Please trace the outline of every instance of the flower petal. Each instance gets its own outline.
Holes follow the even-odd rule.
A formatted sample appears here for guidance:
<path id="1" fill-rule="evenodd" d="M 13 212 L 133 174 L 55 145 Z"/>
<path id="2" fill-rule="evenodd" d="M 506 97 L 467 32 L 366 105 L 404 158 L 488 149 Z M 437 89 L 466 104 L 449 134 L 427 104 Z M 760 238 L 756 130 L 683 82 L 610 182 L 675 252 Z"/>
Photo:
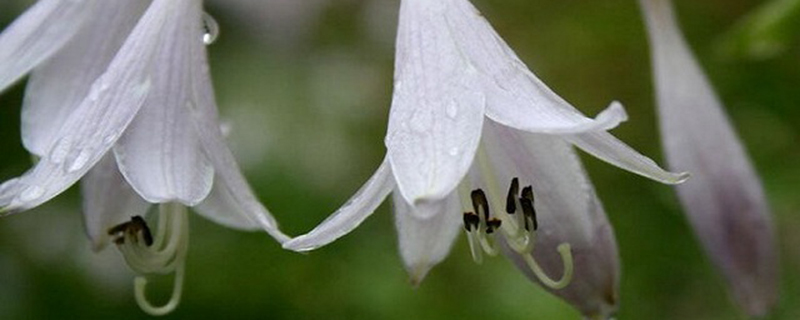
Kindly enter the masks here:
<path id="1" fill-rule="evenodd" d="M 402 1 L 397 41 L 395 85 L 387 136 L 385 140 L 392 169 L 396 177 L 399 191 L 408 202 L 416 206 L 425 202 L 437 202 L 451 193 L 467 172 L 478 144 L 485 105 L 485 97 L 480 91 L 478 75 L 461 56 L 459 50 L 447 27 L 447 22 L 441 14 L 441 1 Z"/>
<path id="2" fill-rule="evenodd" d="M 151 79 L 153 88 L 143 106 L 114 149 L 121 172 L 134 189 L 146 200 L 152 203 L 180 202 L 188 206 L 197 205 L 208 195 L 212 187 L 214 172 L 212 165 L 205 155 L 199 138 L 193 125 L 189 105 L 197 104 L 194 83 L 201 80 L 195 77 L 193 53 L 197 45 L 202 46 L 202 16 L 201 1 L 177 1 L 177 5 L 171 8 L 172 24 L 164 33 L 167 38 L 166 45 L 158 49 L 153 62 Z"/>
<path id="3" fill-rule="evenodd" d="M 616 243 L 611 226 L 577 155 L 570 145 L 557 136 L 527 133 L 509 128 L 492 121 L 486 121 L 482 143 L 483 150 L 479 151 L 479 163 L 486 163 L 485 168 L 479 171 L 482 177 L 481 183 L 496 211 L 504 210 L 509 184 L 514 177 L 519 178 L 520 186 L 532 185 L 534 193 L 539 228 L 533 255 L 547 275 L 553 278 L 559 278 L 564 269 L 561 258 L 556 249 L 561 243 L 568 243 L 571 247 L 574 264 L 573 278 L 565 289 L 550 291 L 573 305 L 585 315 L 591 318 L 598 316 L 607 317 L 617 309 L 620 271 Z M 534 281 L 538 281 L 520 255 L 506 248 L 506 253 L 521 270 Z"/>
<path id="4" fill-rule="evenodd" d="M 93 11 L 93 6 L 100 1 L 90 0 L 40 0 L 18 18 L 0 34 L 0 78 L 0 92 L 18 80 L 65 45 L 78 31 Z"/>
<path id="5" fill-rule="evenodd" d="M 115 160 L 112 154 L 108 154 L 91 169 L 81 181 L 83 200 L 84 222 L 87 234 L 92 242 L 95 251 L 101 250 L 109 243 L 110 237 L 107 230 L 129 220 L 134 216 L 144 216 L 151 205 L 142 199 L 125 180 L 120 173 Z"/>
<path id="6" fill-rule="evenodd" d="M 27 83 L 22 112 L 22 138 L 24 146 L 32 153 L 43 157 L 52 145 L 63 122 L 77 107 L 87 95 L 92 84 L 106 69 L 130 33 L 149 2 L 138 0 L 119 0 L 117 1 L 97 1 L 97 5 L 92 8 L 82 10 L 90 13 L 92 17 L 70 41 L 53 56 L 34 69 Z M 52 1 L 39 1 L 43 3 Z M 65 3 L 70 1 L 59 1 Z"/>
<path id="7" fill-rule="evenodd" d="M 440 16 L 446 23 L 445 27 L 454 41 L 461 59 L 481 76 L 481 90 L 486 96 L 486 115 L 494 121 L 525 131 L 544 133 L 575 133 L 611 129 L 627 119 L 627 114 L 620 104 L 613 103 L 595 119 L 588 118 L 551 90 L 523 63 L 474 6 L 468 0 L 440 0 L 438 5 L 431 5 L 431 16 Z"/>
<path id="8" fill-rule="evenodd" d="M 660 167 L 651 159 L 639 153 L 635 150 L 609 133 L 604 131 L 596 131 L 580 134 L 563 136 L 563 138 L 571 142 L 581 149 L 604 161 L 623 169 L 660 182 L 668 184 L 680 184 L 687 180 L 690 176 L 688 172 L 676 173 L 666 171 Z"/>
<path id="9" fill-rule="evenodd" d="M 290 239 L 278 229 L 278 223 L 264 206 L 260 203 L 243 176 L 234 156 L 228 147 L 219 126 L 218 113 L 209 70 L 205 45 L 202 41 L 202 28 L 197 24 L 196 34 L 189 34 L 189 39 L 199 39 L 190 43 L 192 64 L 191 87 L 194 95 L 190 103 L 183 105 L 189 111 L 192 125 L 202 144 L 203 151 L 212 164 L 215 171 L 214 183 L 211 193 L 197 208 L 199 213 L 212 221 L 231 227 L 241 229 L 252 229 L 259 226 L 279 242 L 283 243 Z"/>
<path id="10" fill-rule="evenodd" d="M 150 89 L 152 63 L 156 53 L 161 48 L 170 46 L 164 42 L 172 39 L 164 32 L 173 20 L 171 7 L 180 1 L 171 0 L 155 0 L 134 29 L 107 70 L 92 86 L 88 95 L 78 107 L 65 121 L 53 146 L 37 165 L 18 179 L 13 179 L 0 186 L 0 212 L 17 212 L 35 207 L 57 195 L 80 179 L 93 165 L 99 161 L 114 144 L 135 116 L 145 100 Z"/>
<path id="11" fill-rule="evenodd" d="M 734 130 L 730 124 L 717 97 L 681 34 L 669 1 L 642 0 L 641 4 L 646 20 L 652 46 L 654 73 L 664 148 L 670 166 L 689 170 L 694 175 L 691 180 L 677 188 L 679 197 L 698 236 L 711 259 L 722 271 L 732 289 L 732 294 L 742 308 L 752 316 L 763 316 L 776 304 L 778 285 L 777 254 L 770 215 L 761 184 Z"/>
<path id="12" fill-rule="evenodd" d="M 393 199 L 395 214 L 395 223 L 397 230 L 400 253 L 410 278 L 412 284 L 419 285 L 430 270 L 436 265 L 445 259 L 457 237 L 462 225 L 460 197 L 454 192 L 443 200 L 442 210 L 432 215 L 428 219 L 420 218 L 420 214 L 412 212 L 416 210 L 407 203 L 403 197 L 395 192 Z"/>
<path id="13" fill-rule="evenodd" d="M 326 245 L 347 234 L 356 228 L 368 217 L 372 214 L 394 188 L 394 183 L 388 159 L 384 159 L 381 165 L 369 180 L 341 207 L 311 231 L 303 235 L 294 238 L 283 245 L 285 249 L 297 251 L 310 251 Z"/>

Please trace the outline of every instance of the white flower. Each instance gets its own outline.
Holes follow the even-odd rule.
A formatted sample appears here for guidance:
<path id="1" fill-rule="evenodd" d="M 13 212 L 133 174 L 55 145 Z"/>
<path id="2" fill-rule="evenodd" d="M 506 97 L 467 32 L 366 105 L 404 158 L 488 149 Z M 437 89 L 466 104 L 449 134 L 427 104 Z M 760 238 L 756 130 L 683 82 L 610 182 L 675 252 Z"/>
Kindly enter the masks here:
<path id="1" fill-rule="evenodd" d="M 689 170 L 694 175 L 691 180 L 677 188 L 679 197 L 694 229 L 708 254 L 726 278 L 738 303 L 752 316 L 765 315 L 777 301 L 777 255 L 770 213 L 761 184 L 718 99 L 683 38 L 668 0 L 640 0 L 646 20 L 652 47 L 653 65 L 662 136 L 666 157 L 670 166 Z"/>
<path id="2" fill-rule="evenodd" d="M 393 193 L 401 255 L 414 281 L 420 281 L 431 268 L 446 257 L 461 225 L 467 228 L 474 259 L 480 261 L 482 252 L 493 254 L 497 249 L 490 239 L 495 238 L 505 250 L 526 272 L 575 305 L 586 315 L 607 317 L 616 307 L 618 268 L 615 240 L 602 208 L 570 144 L 624 169 L 667 183 L 681 183 L 687 176 L 666 172 L 606 132 L 627 118 L 623 108 L 615 103 L 595 119 L 587 118 L 550 90 L 528 69 L 467 0 L 404 0 L 401 5 L 397 45 L 395 88 L 386 141 L 387 157 L 372 178 L 341 208 L 311 232 L 285 243 L 284 248 L 300 251 L 312 250 L 331 242 L 354 229 L 373 212 L 389 193 Z M 523 211 L 526 201 L 535 206 L 536 217 Z M 560 275 L 561 280 L 552 280 L 549 275 Z M 531 225 L 539 223 L 538 233 Z M 522 192 L 530 185 L 532 192 Z"/>
<path id="3" fill-rule="evenodd" d="M 214 96 L 207 63 L 205 43 L 213 40 L 215 25 L 203 12 L 201 0 L 171 0 L 59 1 L 41 0 L 0 36 L 0 58 L 7 52 L 25 53 L 34 58 L 0 60 L 0 77 L 7 85 L 32 68 L 23 111 L 23 138 L 26 148 L 41 160 L 22 176 L 5 182 L 0 188 L 0 207 L 5 214 L 31 209 L 51 199 L 84 177 L 84 205 L 87 231 L 96 249 L 102 248 L 113 237 L 132 269 L 144 275 L 175 272 L 175 292 L 169 303 L 159 308 L 151 306 L 144 296 L 146 278 L 136 279 L 137 300 L 148 313 L 161 314 L 174 310 L 180 296 L 185 255 L 188 244 L 188 226 L 184 206 L 193 206 L 204 217 L 229 227 L 248 230 L 263 229 L 281 242 L 287 240 L 268 211 L 260 204 L 244 179 L 220 131 Z M 161 204 L 157 233 L 151 234 L 144 218 L 150 204 Z M 91 18 L 73 30 L 45 27 L 50 24 L 75 27 L 65 20 L 79 19 L 76 10 Z M 47 43 L 37 39 L 44 36 L 55 39 L 70 38 L 62 43 Z"/>

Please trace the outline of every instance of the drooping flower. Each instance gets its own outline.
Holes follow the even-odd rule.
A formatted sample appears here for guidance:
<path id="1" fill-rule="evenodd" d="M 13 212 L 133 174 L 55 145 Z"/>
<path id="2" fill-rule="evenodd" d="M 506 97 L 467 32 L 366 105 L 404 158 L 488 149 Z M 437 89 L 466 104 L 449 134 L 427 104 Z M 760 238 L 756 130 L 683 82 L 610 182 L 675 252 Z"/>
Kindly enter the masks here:
<path id="1" fill-rule="evenodd" d="M 143 310 L 153 314 L 164 314 L 175 308 L 180 298 L 184 263 L 188 245 L 188 223 L 185 206 L 195 207 L 202 216 L 226 226 L 246 230 L 262 229 L 281 242 L 289 239 L 277 229 L 277 223 L 250 190 L 222 136 L 207 62 L 205 44 L 212 40 L 215 26 L 203 12 L 201 0 L 121 0 L 117 1 L 78 1 L 93 19 L 83 24 L 71 39 L 34 68 L 28 84 L 23 111 L 23 137 L 25 148 L 41 158 L 31 170 L 0 185 L 0 207 L 5 215 L 26 210 L 46 202 L 82 178 L 86 228 L 95 248 L 100 249 L 113 239 L 131 268 L 142 275 L 135 282 L 136 298 Z M 161 307 L 153 307 L 145 297 L 146 275 L 175 273 L 175 290 L 169 303 Z M 144 218 L 151 204 L 159 204 L 158 230 L 153 233 Z M 51 23 L 49 15 L 33 14 L 34 20 L 25 22 L 29 29 Z M 15 39 L 14 32 L 26 34 L 16 22 L 0 39 Z M 20 19 L 32 19 L 30 15 L 51 2 L 43 0 Z M 16 60 L 1 62 L 5 70 L 23 70 L 21 66 L 11 66 Z M 33 40 L 0 43 L 0 48 Z"/>
<path id="2" fill-rule="evenodd" d="M 586 117 L 549 89 L 523 64 L 468 0 L 404 0 L 401 4 L 397 43 L 394 95 L 386 140 L 387 156 L 373 177 L 341 208 L 315 229 L 284 244 L 285 248 L 300 251 L 312 250 L 329 243 L 353 230 L 376 209 L 389 193 L 393 193 L 401 255 L 414 282 L 419 282 L 431 268 L 445 258 L 460 228 L 466 228 L 474 259 L 480 262 L 483 253 L 494 254 L 502 249 L 528 274 L 589 316 L 607 316 L 615 310 L 619 270 L 615 239 L 602 208 L 570 144 L 574 145 L 614 165 L 665 183 L 679 183 L 685 176 L 664 171 L 651 160 L 639 154 L 605 131 L 627 119 L 624 110 L 617 102 L 594 119 Z M 561 274 L 558 281 L 551 276 Z"/>
<path id="3" fill-rule="evenodd" d="M 764 315 L 777 301 L 777 259 L 770 213 L 761 184 L 719 100 L 692 54 L 679 29 L 669 0 L 640 0 L 650 37 L 661 133 L 667 160 L 671 167 L 689 170 L 693 175 L 691 181 L 677 187 L 678 194 L 691 224 L 713 262 L 720 268 L 732 289 L 732 294 L 745 311 L 752 315 Z"/>

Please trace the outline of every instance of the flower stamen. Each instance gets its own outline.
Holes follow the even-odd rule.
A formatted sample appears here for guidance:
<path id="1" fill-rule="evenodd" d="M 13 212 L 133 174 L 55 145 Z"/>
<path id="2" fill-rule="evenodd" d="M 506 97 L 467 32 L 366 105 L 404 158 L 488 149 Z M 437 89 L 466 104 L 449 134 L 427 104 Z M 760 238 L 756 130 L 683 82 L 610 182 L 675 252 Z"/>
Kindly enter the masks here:
<path id="1" fill-rule="evenodd" d="M 470 195 L 474 212 L 465 212 L 463 218 L 473 259 L 480 264 L 482 260 L 482 251 L 492 256 L 497 254 L 496 244 L 488 239 L 488 235 L 501 236 L 510 249 L 521 256 L 536 277 L 546 286 L 552 289 L 561 289 L 567 286 L 571 281 L 574 267 L 571 246 L 567 243 L 562 243 L 557 248 L 562 260 L 563 268 L 563 273 L 560 279 L 554 280 L 547 275 L 532 256 L 536 241 L 536 233 L 539 227 L 535 206 L 535 199 L 532 186 L 526 186 L 520 191 L 519 179 L 515 177 L 511 181 L 506 199 L 506 210 L 497 216 L 493 216 L 490 211 L 490 204 L 483 190 L 479 189 L 473 190 Z M 521 214 L 517 214 L 518 210 L 522 210 Z M 494 232 L 498 230 L 502 232 Z"/>
<path id="2" fill-rule="evenodd" d="M 108 233 L 116 238 L 114 240 L 130 268 L 140 275 L 135 279 L 134 286 L 136 300 L 142 310 L 152 315 L 164 315 L 174 310 L 179 303 L 182 292 L 185 262 L 188 249 L 188 218 L 186 208 L 179 204 L 170 203 L 160 205 L 158 231 L 154 239 L 147 224 L 142 217 L 136 216 L 129 221 L 110 229 Z M 165 305 L 158 307 L 151 304 L 146 297 L 147 275 L 162 274 L 174 273 L 173 291 L 169 301 Z"/>

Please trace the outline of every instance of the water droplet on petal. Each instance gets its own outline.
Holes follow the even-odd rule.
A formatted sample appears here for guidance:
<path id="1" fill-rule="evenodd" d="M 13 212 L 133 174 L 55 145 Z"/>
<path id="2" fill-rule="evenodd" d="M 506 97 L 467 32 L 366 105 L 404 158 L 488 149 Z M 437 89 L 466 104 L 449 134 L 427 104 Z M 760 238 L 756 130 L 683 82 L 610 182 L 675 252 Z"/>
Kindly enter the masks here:
<path id="1" fill-rule="evenodd" d="M 23 202 L 29 202 L 34 201 L 38 199 L 44 195 L 45 191 L 42 187 L 36 186 L 30 186 L 21 192 L 19 196 L 19 200 Z"/>
<path id="2" fill-rule="evenodd" d="M 84 168 L 90 160 L 91 154 L 88 149 L 82 149 L 78 154 L 71 162 L 67 167 L 67 172 L 72 173 L 80 170 Z"/>
<path id="3" fill-rule="evenodd" d="M 99 89 L 101 91 L 105 91 L 109 89 L 110 85 L 108 81 L 107 82 L 105 77 L 102 78 L 100 78 Z"/>
<path id="4" fill-rule="evenodd" d="M 89 98 L 91 102 L 96 102 L 98 99 L 99 101 L 100 92 L 99 88 L 97 88 L 93 87 L 90 91 L 89 94 Z"/>
<path id="5" fill-rule="evenodd" d="M 459 148 L 457 147 L 453 147 L 449 149 L 448 153 L 452 156 L 457 156 L 459 153 Z"/>
<path id="6" fill-rule="evenodd" d="M 67 156 L 68 155 L 71 144 L 68 139 L 60 139 L 53 148 L 49 155 L 49 159 L 52 163 L 57 164 L 63 163 Z"/>
<path id="7" fill-rule="evenodd" d="M 204 12 L 202 20 L 203 24 L 203 35 L 202 39 L 205 45 L 209 45 L 213 44 L 219 36 L 219 25 L 212 16 Z"/>
<path id="8" fill-rule="evenodd" d="M 458 114 L 458 106 L 456 102 L 455 101 L 452 101 L 446 106 L 446 110 L 447 116 L 451 118 L 452 119 L 456 118 Z"/>

